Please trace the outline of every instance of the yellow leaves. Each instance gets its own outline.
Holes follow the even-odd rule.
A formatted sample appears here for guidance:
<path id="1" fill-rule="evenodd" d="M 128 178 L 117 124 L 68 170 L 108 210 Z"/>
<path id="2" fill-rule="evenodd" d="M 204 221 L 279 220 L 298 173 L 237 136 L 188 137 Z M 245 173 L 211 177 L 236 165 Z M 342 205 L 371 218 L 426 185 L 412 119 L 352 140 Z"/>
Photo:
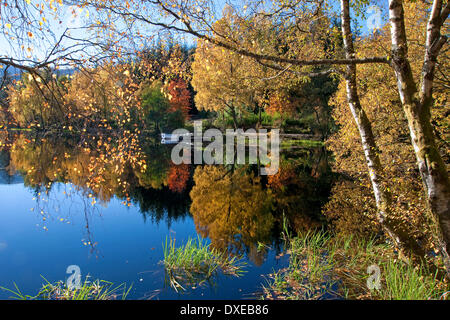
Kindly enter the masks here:
<path id="1" fill-rule="evenodd" d="M 270 231 L 273 224 L 273 217 L 266 207 L 270 200 L 268 194 L 263 190 L 259 181 L 251 174 L 246 174 L 241 169 L 229 174 L 224 167 L 210 166 L 196 168 L 194 175 L 195 185 L 190 194 L 192 201 L 191 210 L 196 226 L 202 230 L 208 230 L 201 236 L 208 236 L 215 247 L 226 247 L 234 243 L 233 238 L 240 233 L 245 243 L 265 237 Z"/>
<path id="2" fill-rule="evenodd" d="M 5 26 L 9 29 L 11 29 L 11 24 L 10 23 L 6 23 Z"/>

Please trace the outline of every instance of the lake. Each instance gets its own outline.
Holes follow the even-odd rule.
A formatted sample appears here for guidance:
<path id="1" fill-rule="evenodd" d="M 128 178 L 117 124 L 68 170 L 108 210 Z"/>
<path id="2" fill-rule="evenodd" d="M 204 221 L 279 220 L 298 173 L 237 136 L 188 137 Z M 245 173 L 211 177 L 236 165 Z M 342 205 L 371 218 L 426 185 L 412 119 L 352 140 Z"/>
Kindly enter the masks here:
<path id="1" fill-rule="evenodd" d="M 331 176 L 327 155 L 323 147 L 309 147 L 291 143 L 288 148 L 282 148 L 279 172 L 272 176 L 260 176 L 257 165 L 174 165 L 170 160 L 171 145 L 161 145 L 157 138 L 148 138 L 132 134 L 128 135 L 103 133 L 59 137 L 18 134 L 9 134 L 3 137 L 0 154 L 0 286 L 14 288 L 14 282 L 23 293 L 35 295 L 46 279 L 51 282 L 64 281 L 71 275 L 65 272 L 70 264 L 79 266 L 83 278 L 88 275 L 93 279 L 101 279 L 120 284 L 133 285 L 128 299 L 254 299 L 260 297 L 262 287 L 272 272 L 288 266 L 288 255 L 284 254 L 284 248 L 281 234 L 286 223 L 292 231 L 319 227 L 322 223 L 320 211 L 330 192 Z M 202 237 L 216 249 L 234 255 L 242 256 L 245 274 L 237 278 L 219 273 L 201 285 L 186 288 L 184 292 L 174 290 L 168 283 L 163 264 L 163 245 L 167 238 L 176 239 L 177 244 L 184 244 L 189 237 Z M 11 298 L 11 293 L 0 290 L 0 299 Z"/>

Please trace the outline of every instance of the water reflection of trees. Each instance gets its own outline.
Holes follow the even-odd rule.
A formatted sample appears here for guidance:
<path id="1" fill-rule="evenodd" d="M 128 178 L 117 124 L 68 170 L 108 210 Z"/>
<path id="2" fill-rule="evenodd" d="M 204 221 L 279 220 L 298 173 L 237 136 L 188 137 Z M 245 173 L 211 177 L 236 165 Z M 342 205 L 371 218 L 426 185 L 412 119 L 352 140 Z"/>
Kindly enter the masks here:
<path id="1" fill-rule="evenodd" d="M 4 149 L 0 149 L 0 184 L 11 184 L 22 183 L 23 181 L 20 175 L 10 173 L 10 155 L 9 151 L 5 148 Z"/>
<path id="2" fill-rule="evenodd" d="M 57 211 L 54 206 L 59 201 L 64 201 L 67 208 L 77 201 L 82 204 L 75 210 L 84 210 L 87 229 L 86 243 L 94 243 L 88 220 L 95 214 L 95 203 L 107 203 L 113 198 L 117 198 L 126 206 L 134 205 L 139 208 L 144 219 L 157 223 L 163 221 L 169 225 L 174 221 L 192 214 L 198 233 L 210 239 L 214 247 L 234 253 L 246 253 L 255 263 L 260 264 L 264 261 L 267 245 L 278 249 L 281 245 L 280 234 L 285 217 L 293 230 L 309 229 L 319 227 L 321 223 L 321 207 L 327 200 L 331 183 L 327 157 L 322 148 L 310 149 L 299 149 L 283 152 L 278 173 L 272 176 L 257 176 L 260 171 L 256 166 L 198 166 L 194 169 L 188 165 L 175 166 L 170 159 L 170 148 L 160 144 L 151 138 L 130 134 L 126 135 L 111 133 L 92 136 L 45 137 L 22 135 L 16 136 L 7 152 L 9 173 L 20 172 L 23 176 L 25 186 L 34 190 L 37 206 L 34 211 L 47 213 Z M 64 200 L 50 194 L 56 184 L 72 190 L 64 190 Z"/>
<path id="3" fill-rule="evenodd" d="M 246 253 L 252 261 L 259 265 L 264 261 L 266 245 L 280 246 L 279 238 L 284 218 L 294 231 L 321 227 L 321 207 L 326 202 L 330 189 L 330 174 L 324 150 L 320 148 L 315 150 L 301 150 L 301 156 L 287 153 L 282 159 L 278 173 L 272 176 L 258 177 L 255 168 L 248 166 L 241 167 L 199 166 L 195 169 L 194 178 L 194 186 L 190 193 L 192 203 L 190 210 L 193 216 L 197 230 L 203 237 L 209 237 L 214 247 L 236 253 Z"/>
<path id="4" fill-rule="evenodd" d="M 164 221 L 169 227 L 173 221 L 187 217 L 189 213 L 190 198 L 184 193 L 174 193 L 167 188 L 157 189 L 148 189 L 141 187 L 131 189 L 130 196 L 139 208 L 145 220 L 149 219 L 153 222 L 159 223 L 160 221 Z"/>
<path id="5" fill-rule="evenodd" d="M 189 166 L 174 168 L 170 161 L 170 149 L 155 143 L 150 139 L 143 139 L 136 136 L 110 135 L 99 134 L 94 136 L 46 137 L 40 137 L 24 135 L 17 136 L 8 152 L 10 159 L 9 168 L 11 172 L 20 172 L 23 176 L 25 186 L 33 189 L 35 194 L 50 193 L 55 183 L 71 183 L 84 199 L 88 199 L 91 204 L 100 203 L 107 203 L 114 197 L 120 199 L 124 205 L 129 206 L 133 203 L 140 208 L 145 219 L 150 217 L 155 222 L 167 217 L 167 221 L 188 214 L 189 199 L 186 190 L 190 171 Z M 173 177 L 179 173 L 182 178 Z"/>
<path id="6" fill-rule="evenodd" d="M 198 232 L 204 237 L 209 237 L 213 246 L 219 249 L 229 249 L 233 251 L 241 252 L 248 247 L 255 247 L 258 241 L 268 243 L 274 222 L 274 218 L 271 212 L 271 196 L 262 187 L 259 177 L 255 177 L 253 173 L 248 174 L 244 168 L 234 169 L 218 166 L 205 166 L 196 168 L 194 175 L 195 185 L 191 191 L 192 204 L 190 210 L 193 216 Z"/>

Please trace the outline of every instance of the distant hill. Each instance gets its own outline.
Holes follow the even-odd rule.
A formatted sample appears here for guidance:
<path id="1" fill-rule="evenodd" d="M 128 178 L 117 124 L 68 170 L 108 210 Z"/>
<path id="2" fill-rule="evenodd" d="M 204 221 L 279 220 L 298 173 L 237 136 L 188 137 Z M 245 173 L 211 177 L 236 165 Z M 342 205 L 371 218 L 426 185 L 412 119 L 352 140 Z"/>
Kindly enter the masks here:
<path id="1" fill-rule="evenodd" d="M 7 71 L 9 76 L 13 79 L 15 80 L 19 80 L 24 72 L 23 70 L 13 67 L 9 67 Z M 54 71 L 58 76 L 71 75 L 76 71 L 73 69 L 59 69 L 61 70 L 56 70 Z M 0 78 L 3 77 L 5 70 L 5 68 L 1 69 L 0 70 Z"/>

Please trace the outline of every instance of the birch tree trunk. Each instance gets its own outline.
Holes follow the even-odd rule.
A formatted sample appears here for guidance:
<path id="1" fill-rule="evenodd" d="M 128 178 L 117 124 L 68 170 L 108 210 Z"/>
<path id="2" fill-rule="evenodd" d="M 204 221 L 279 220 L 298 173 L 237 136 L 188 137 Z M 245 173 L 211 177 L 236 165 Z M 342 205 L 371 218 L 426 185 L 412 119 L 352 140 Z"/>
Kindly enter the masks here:
<path id="1" fill-rule="evenodd" d="M 356 72 L 356 64 L 349 64 L 346 68 L 345 78 L 348 104 L 359 131 L 362 144 L 377 207 L 377 217 L 384 230 L 393 241 L 396 246 L 403 251 L 407 248 L 411 250 L 417 255 L 423 255 L 422 250 L 401 226 L 396 225 L 390 216 L 391 197 L 383 183 L 383 168 L 379 156 L 379 150 L 377 146 L 370 121 L 360 103 L 357 87 Z M 341 10 L 342 32 L 346 59 L 354 59 L 355 57 L 350 21 L 349 4 L 349 0 L 341 0 Z"/>
<path id="2" fill-rule="evenodd" d="M 450 252 L 450 184 L 447 169 L 436 144 L 431 119 L 430 109 L 433 103 L 432 93 L 436 61 L 440 50 L 448 38 L 440 34 L 442 25 L 449 15 L 450 9 L 449 2 L 444 8 L 441 0 L 434 0 L 427 26 L 427 35 L 421 79 L 420 92 L 414 80 L 407 54 L 408 50 L 405 26 L 403 5 L 402 0 L 389 0 L 389 13 L 391 29 L 391 37 L 392 65 L 396 74 L 399 94 L 408 123 L 411 139 L 430 209 L 438 222 L 444 243 L 442 249 L 448 273 L 450 274 L 450 265 L 448 259 Z"/>

